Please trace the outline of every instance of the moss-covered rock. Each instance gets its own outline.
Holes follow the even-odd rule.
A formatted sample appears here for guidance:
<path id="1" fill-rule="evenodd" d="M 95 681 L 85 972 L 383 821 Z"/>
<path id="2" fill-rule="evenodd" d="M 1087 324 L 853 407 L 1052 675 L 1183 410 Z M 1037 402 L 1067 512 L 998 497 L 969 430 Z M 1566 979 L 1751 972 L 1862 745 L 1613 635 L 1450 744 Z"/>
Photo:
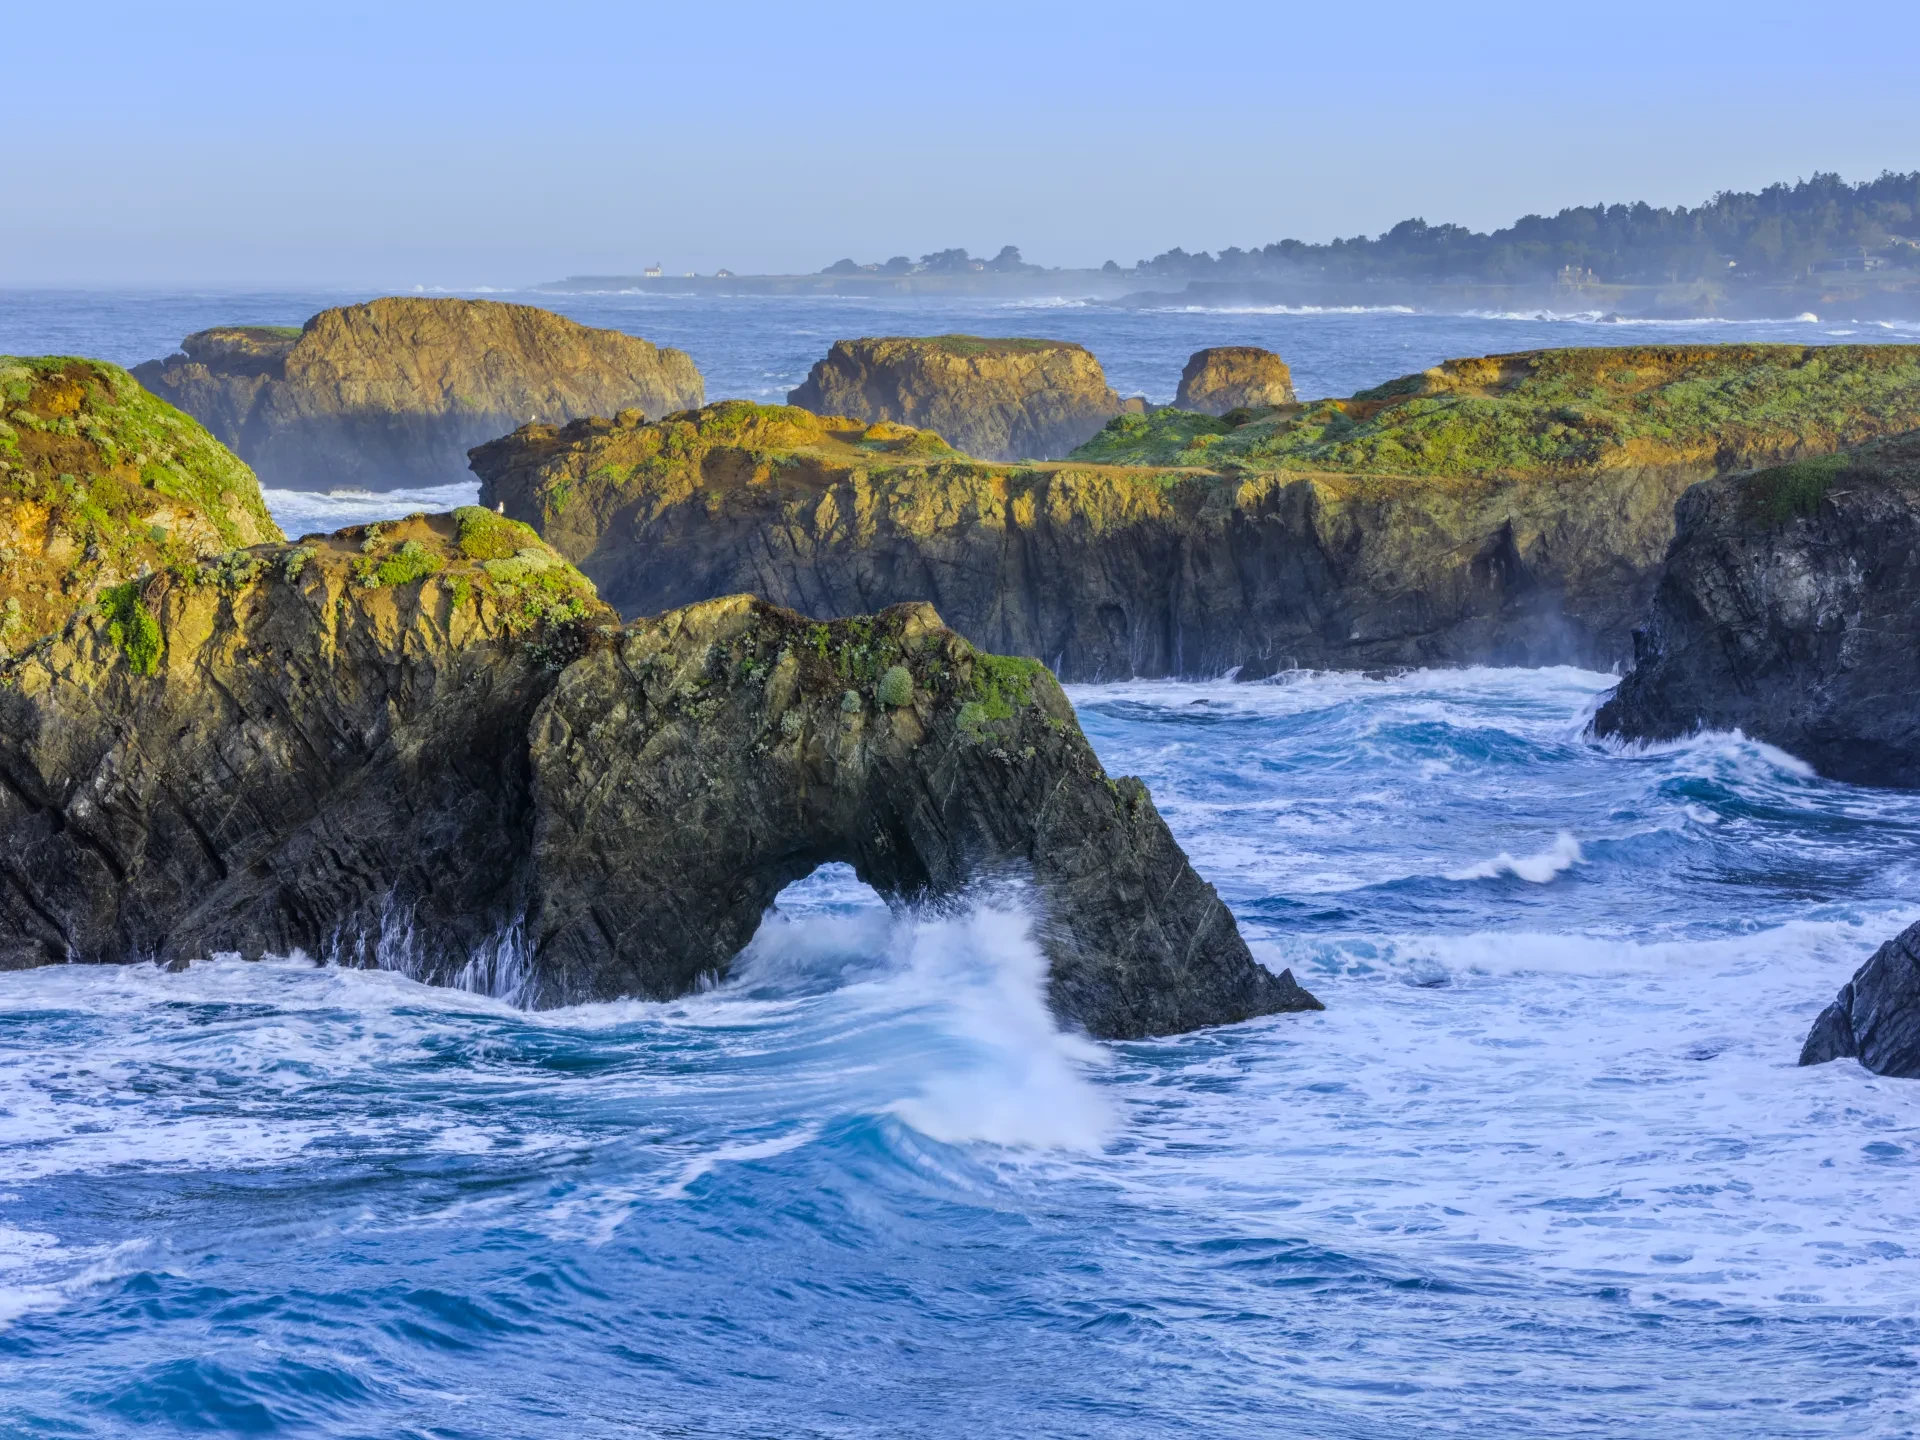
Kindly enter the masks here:
<path id="1" fill-rule="evenodd" d="M 134 373 L 147 387 L 201 419 L 275 487 L 321 490 L 351 485 L 382 489 L 455 483 L 465 480 L 465 449 L 534 418 L 555 420 L 634 409 L 656 417 L 702 403 L 703 383 L 689 356 L 616 331 L 590 328 L 536 307 L 481 301 L 400 297 L 322 311 L 300 328 L 223 326 L 186 337 L 181 354 L 138 366 Z"/>
<path id="2" fill-rule="evenodd" d="M 1079 345 L 1060 341 L 946 335 L 926 338 L 875 338 L 837 341 L 788 401 L 821 416 L 845 416 L 865 422 L 887 422 L 933 431 L 967 454 L 1000 461 L 1062 456 L 1093 434 L 1122 407 L 1094 356 Z"/>
<path id="3" fill-rule="evenodd" d="M 1713 475 L 1820 456 L 1850 442 L 1920 424 L 1920 351 L 1913 347 L 1735 347 L 1559 351 L 1452 363 L 1348 400 L 1217 417 L 1175 410 L 1119 417 L 1067 463 L 995 464 L 956 455 L 923 433 L 735 401 L 654 424 L 620 420 L 528 427 L 473 452 L 485 500 L 532 524 L 588 573 L 623 614 L 644 614 L 718 594 L 748 590 L 817 614 L 850 614 L 913 598 L 931 600 L 956 628 L 989 650 L 1042 657 L 1069 679 L 1448 662 L 1624 664 L 1673 532 L 1673 505 L 1686 486 Z"/>
<path id="4" fill-rule="evenodd" d="M 1920 430 L 1818 459 L 1703 483 L 1685 494 L 1666 570 L 1636 644 L 1634 666 L 1595 718 L 1599 734 L 1665 740 L 1700 729 L 1734 729 L 1782 747 L 1833 777 L 1862 783 L 1920 787 Z"/>
<path id="5" fill-rule="evenodd" d="M 250 470 L 189 417 L 151 395 L 115 365 L 70 357 L 0 357 L 0 593 L 0 657 L 20 651 L 60 628 L 69 615 L 158 567 L 195 562 L 199 556 L 281 538 Z"/>
<path id="6" fill-rule="evenodd" d="M 923 605 L 822 623 L 744 596 L 712 601 L 620 628 L 582 575 L 523 525 L 476 508 L 208 555 L 123 584 L 32 652 L 0 665 L 0 966 L 303 951 L 344 964 L 379 965 L 544 1004 L 683 993 L 727 968 L 780 888 L 824 862 L 845 861 L 885 894 L 901 900 L 952 898 L 982 878 L 1025 877 L 1059 1012 L 1102 1036 L 1158 1033 L 1318 1005 L 1303 989 L 1255 964 L 1214 891 L 1192 871 L 1138 781 L 1107 779 L 1053 678 L 1037 665 L 980 654 Z"/>

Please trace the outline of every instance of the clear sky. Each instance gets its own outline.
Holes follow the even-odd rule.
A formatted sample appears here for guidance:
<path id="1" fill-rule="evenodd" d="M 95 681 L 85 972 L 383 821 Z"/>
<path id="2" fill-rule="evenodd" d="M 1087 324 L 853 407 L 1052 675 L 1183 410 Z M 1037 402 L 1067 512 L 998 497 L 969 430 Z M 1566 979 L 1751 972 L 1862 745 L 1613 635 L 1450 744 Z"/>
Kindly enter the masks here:
<path id="1" fill-rule="evenodd" d="M 1066 265 L 1380 230 L 1409 214 L 1490 228 L 1523 213 L 1606 199 L 1678 203 L 1829 169 L 1854 179 L 1920 166 L 1920 3 L 1865 0 L 1850 4 L 1529 3 L 1525 4 L 1025 3 L 532 4 L 253 0 L 242 3 L 92 3 L 11 7 L 4 25 L 7 211 L 0 213 L 0 284 L 511 286 L 576 273 L 669 269 L 814 270 L 846 254 L 865 260 L 961 245 L 981 254 L 1017 243 L 1031 262 Z"/>

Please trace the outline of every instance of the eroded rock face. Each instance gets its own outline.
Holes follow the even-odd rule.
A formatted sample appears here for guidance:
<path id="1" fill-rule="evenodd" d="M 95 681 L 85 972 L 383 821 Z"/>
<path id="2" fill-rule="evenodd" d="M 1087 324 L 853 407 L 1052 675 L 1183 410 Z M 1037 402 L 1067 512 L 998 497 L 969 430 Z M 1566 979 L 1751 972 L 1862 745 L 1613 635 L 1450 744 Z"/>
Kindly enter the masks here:
<path id="1" fill-rule="evenodd" d="M 527 428 L 473 452 L 484 500 L 538 527 L 624 614 L 644 614 L 718 594 L 747 590 L 816 615 L 855 614 L 900 601 L 929 599 L 955 628 L 986 649 L 1042 657 L 1069 681 L 1141 675 L 1263 675 L 1292 666 L 1342 668 L 1464 663 L 1624 665 L 1673 533 L 1673 503 L 1696 480 L 1920 424 L 1920 352 L 1913 348 L 1668 347 L 1522 355 L 1453 364 L 1347 401 L 1318 402 L 1235 421 L 1173 410 L 1119 418 L 1068 462 L 997 465 L 957 456 L 931 434 L 731 401 L 654 425 L 598 420 Z"/>
<path id="2" fill-rule="evenodd" d="M 838 341 L 787 400 L 820 416 L 841 416 L 931 430 L 965 454 L 1002 461 L 1063 456 L 1090 437 L 1123 408 L 1097 360 L 1081 346 L 1067 342 L 953 335 L 927 338 L 876 338 Z"/>
<path id="3" fill-rule="evenodd" d="M 563 420 L 583 415 L 634 410 L 656 417 L 703 402 L 702 378 L 686 355 L 615 331 L 592 329 L 536 307 L 454 299 L 388 298 L 320 312 L 300 332 L 262 327 L 223 327 L 186 337 L 181 355 L 135 367 L 134 375 L 153 392 L 197 417 L 274 487 L 319 490 L 348 485 L 385 490 L 465 481 L 465 450 L 532 419 Z"/>
<path id="4" fill-rule="evenodd" d="M 1629 674 L 1596 716 L 1597 733 L 1644 739 L 1672 738 L 1700 729 L 1738 729 L 1789 751 L 1833 778 L 1868 784 L 1920 786 L 1920 431 L 1823 458 L 1705 483 L 1687 492 L 1678 509 L 1678 530 Z"/>
<path id="5" fill-rule="evenodd" d="M 1920 1077 L 1920 923 L 1882 945 L 1858 971 L 1812 1026 L 1798 1062 L 1804 1066 L 1851 1057 L 1873 1072 L 1898 1077 Z"/>
<path id="6" fill-rule="evenodd" d="M 1204 349 L 1192 354 L 1183 371 L 1173 408 L 1219 416 L 1235 409 L 1276 407 L 1296 401 L 1288 365 L 1277 355 L 1262 348 L 1233 346 Z"/>
<path id="7" fill-rule="evenodd" d="M 475 508 L 167 568 L 133 586 L 126 616 L 76 612 L 59 638 L 0 668 L 0 966 L 287 952 L 388 967 L 551 1005 L 628 995 L 671 997 L 728 965 L 782 885 L 828 860 L 845 860 L 887 896 L 936 902 L 987 876 L 1018 875 L 1031 887 L 1057 1010 L 1101 1036 L 1159 1033 L 1318 1004 L 1253 961 L 1214 891 L 1194 874 L 1137 781 L 1108 781 L 1049 674 L 1035 664 L 981 655 L 922 606 L 825 624 L 745 598 L 722 599 L 620 629 L 578 573 L 522 526 Z"/>

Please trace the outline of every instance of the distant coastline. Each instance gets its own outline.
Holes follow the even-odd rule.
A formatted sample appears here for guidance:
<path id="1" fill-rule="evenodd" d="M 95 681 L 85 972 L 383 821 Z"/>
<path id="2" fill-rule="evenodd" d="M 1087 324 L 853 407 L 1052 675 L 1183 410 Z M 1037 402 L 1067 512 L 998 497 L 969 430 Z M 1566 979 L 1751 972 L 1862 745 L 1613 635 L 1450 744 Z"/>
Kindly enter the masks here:
<path id="1" fill-rule="evenodd" d="M 1136 272 L 1062 268 L 1009 274 L 831 275 L 582 275 L 532 286 L 531 293 L 564 294 L 617 293 L 695 296 L 840 296 L 873 300 L 922 296 L 1082 300 L 1137 309 L 1197 308 L 1408 309 L 1427 313 L 1549 314 L 1648 319 L 1792 319 L 1807 312 L 1828 319 L 1920 321 L 1920 271 L 1822 275 L 1797 283 L 1731 285 L 1707 282 L 1661 285 L 1582 283 L 1502 283 L 1392 279 L 1332 280 L 1306 275 L 1293 279 L 1212 280 L 1157 284 Z"/>

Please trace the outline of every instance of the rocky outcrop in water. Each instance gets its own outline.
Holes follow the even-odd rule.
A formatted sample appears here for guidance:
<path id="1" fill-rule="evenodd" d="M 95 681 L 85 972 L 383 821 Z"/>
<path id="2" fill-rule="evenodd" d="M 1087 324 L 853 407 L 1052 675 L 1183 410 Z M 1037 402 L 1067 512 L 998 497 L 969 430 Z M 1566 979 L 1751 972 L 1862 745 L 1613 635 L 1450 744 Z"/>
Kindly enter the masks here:
<path id="1" fill-rule="evenodd" d="M 1827 457 L 1697 485 L 1679 503 L 1677 534 L 1647 624 L 1637 637 L 1634 667 L 1596 717 L 1597 733 L 1640 739 L 1667 739 L 1701 729 L 1734 729 L 1782 747 L 1834 778 L 1866 784 L 1920 786 L 1920 431 Z"/>
<path id="2" fill-rule="evenodd" d="M 1219 416 L 1236 409 L 1273 407 L 1295 403 L 1295 394 L 1288 365 L 1277 355 L 1262 348 L 1236 346 L 1207 348 L 1193 354 L 1184 367 L 1173 408 Z"/>
<path id="3" fill-rule="evenodd" d="M 191 418 L 155 398 L 114 365 L 68 357 L 0 357 L 0 608 L 0 661 L 31 647 L 105 592 L 155 567 L 282 537 L 265 508 L 255 476 Z"/>
<path id="4" fill-rule="evenodd" d="M 1318 1005 L 1253 961 L 1215 892 L 1193 872 L 1138 782 L 1106 777 L 1057 685 L 1039 665 L 980 654 L 922 605 L 823 624 L 745 597 L 721 599 L 620 628 L 583 578 L 524 527 L 475 507 L 173 564 L 124 585 L 103 608 L 74 610 L 62 632 L 0 669 L 0 966 L 287 952 L 402 969 L 423 979 L 513 993 L 535 1005 L 683 993 L 728 966 L 782 886 L 827 861 L 844 861 L 891 899 L 939 903 L 989 879 L 1025 884 L 1033 902 L 1057 1011 L 1099 1035 L 1134 1037 Z"/>
<path id="5" fill-rule="evenodd" d="M 905 600 L 930 600 L 958 631 L 991 650 L 1042 657 L 1070 681 L 1137 675 L 1262 675 L 1293 666 L 1341 669 L 1468 662 L 1624 664 L 1660 573 L 1680 492 L 1702 479 L 1920 424 L 1920 351 L 1912 347 L 1657 347 L 1544 352 L 1453 363 L 1358 396 L 1230 420 L 1173 410 L 1119 418 L 1065 464 L 996 465 L 966 459 L 927 433 L 733 401 L 657 424 L 596 420 L 524 429 L 473 452 L 484 498 L 540 529 L 625 614 L 644 614 L 717 594 L 750 591 L 813 614 L 853 614 Z"/>
<path id="6" fill-rule="evenodd" d="M 1916 924 L 1881 946 L 1857 972 L 1812 1026 L 1798 1062 L 1804 1067 L 1850 1056 L 1875 1073 L 1901 1077 L 1920 1077 L 1920 924 Z"/>
<path id="7" fill-rule="evenodd" d="M 995 339 L 950 335 L 930 338 L 876 338 L 838 341 L 787 400 L 820 416 L 842 416 L 931 430 L 965 454 L 1002 461 L 1063 456 L 1095 433 L 1123 407 L 1093 355 L 1077 344 L 1036 339 Z"/>
<path id="8" fill-rule="evenodd" d="M 454 299 L 390 298 L 320 312 L 300 330 L 227 326 L 187 336 L 180 355 L 136 367 L 134 374 L 151 391 L 200 419 L 272 487 L 317 490 L 354 485 L 378 490 L 455 483 L 466 480 L 466 449 L 533 419 L 561 421 L 583 415 L 631 410 L 655 417 L 703 403 L 702 379 L 686 354 L 610 330 L 593 329 L 536 307 Z"/>

